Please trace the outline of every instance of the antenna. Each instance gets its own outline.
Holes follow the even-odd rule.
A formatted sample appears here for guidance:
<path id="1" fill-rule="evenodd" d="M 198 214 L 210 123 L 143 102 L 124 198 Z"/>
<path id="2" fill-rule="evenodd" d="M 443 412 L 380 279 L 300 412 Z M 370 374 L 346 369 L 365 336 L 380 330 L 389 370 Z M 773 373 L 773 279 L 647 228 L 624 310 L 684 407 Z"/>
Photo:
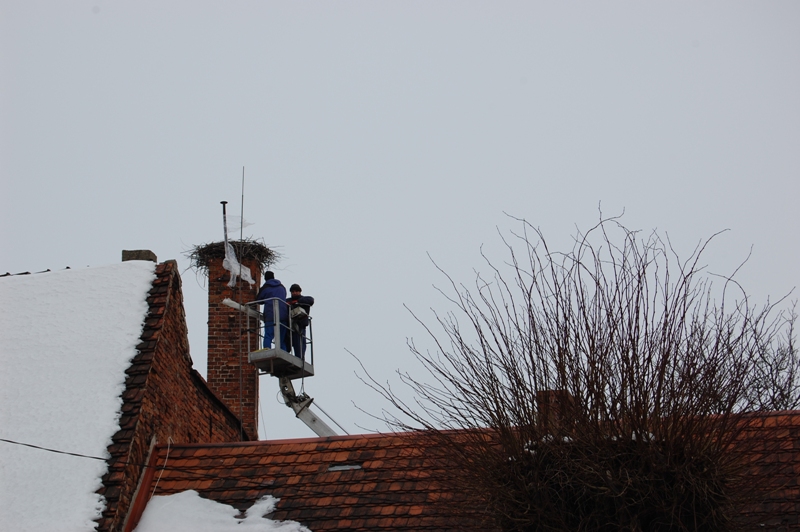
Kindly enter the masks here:
<path id="1" fill-rule="evenodd" d="M 244 174 L 245 168 L 243 165 L 242 178 L 242 192 L 240 218 L 240 233 L 239 238 L 242 243 L 244 240 L 243 227 L 244 215 L 243 211 L 244 201 Z M 247 360 L 243 347 L 242 339 L 243 325 L 243 317 L 240 313 L 238 321 L 239 327 L 239 350 L 243 359 Z M 243 363 L 240 358 L 239 371 L 239 381 L 240 397 L 243 393 L 243 373 L 242 369 Z M 260 400 L 258 392 L 258 377 L 256 377 L 256 405 L 254 405 L 256 418 L 258 415 L 258 409 L 260 405 Z M 241 279 L 243 266 L 240 260 L 239 265 L 239 275 Z M 241 301 L 241 282 L 238 286 L 238 296 Z M 255 432 L 258 439 L 258 428 L 256 423 Z M 243 409 L 243 401 L 240 399 L 240 405 Z"/>
<path id="2" fill-rule="evenodd" d="M 240 222 L 240 241 L 243 242 L 245 240 L 243 232 L 244 214 L 243 210 L 244 206 L 244 182 L 245 168 L 243 165 L 242 176 L 242 190 L 241 199 Z M 242 274 L 242 270 L 243 266 L 240 261 L 239 275 L 241 279 Z"/>
<path id="3" fill-rule="evenodd" d="M 243 392 L 241 355 L 240 354 L 239 373 L 239 401 L 240 439 L 243 439 L 244 428 L 243 423 Z M 223 220 L 224 234 L 225 252 L 226 258 L 228 255 L 228 242 L 227 219 L 226 209 L 227 201 L 221 201 L 223 209 Z M 240 346 L 239 350 L 241 354 L 241 320 L 239 320 L 239 342 Z M 241 272 L 241 265 L 240 267 L 240 274 Z M 233 281 L 233 274 L 231 279 Z"/>
<path id="4" fill-rule="evenodd" d="M 224 237 L 225 247 L 227 251 L 228 239 L 227 226 L 226 209 L 227 201 L 221 201 L 220 203 L 222 204 L 223 210 L 223 217 L 224 233 Z"/>
<path id="5" fill-rule="evenodd" d="M 243 165 L 242 176 L 242 189 L 241 200 L 240 233 L 240 240 L 244 240 L 243 230 L 244 216 L 244 210 L 243 212 L 244 204 L 244 195 L 245 173 L 245 168 Z"/>

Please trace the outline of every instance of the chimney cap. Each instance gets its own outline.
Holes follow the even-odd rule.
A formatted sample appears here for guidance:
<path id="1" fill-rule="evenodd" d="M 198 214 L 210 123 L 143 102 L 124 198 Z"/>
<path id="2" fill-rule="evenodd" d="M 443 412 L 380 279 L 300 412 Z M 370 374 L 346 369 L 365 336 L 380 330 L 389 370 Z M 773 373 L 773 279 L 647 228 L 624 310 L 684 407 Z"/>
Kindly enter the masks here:
<path id="1" fill-rule="evenodd" d="M 157 263 L 157 257 L 152 251 L 148 250 L 122 250 L 122 262 L 131 261 L 151 261 Z"/>

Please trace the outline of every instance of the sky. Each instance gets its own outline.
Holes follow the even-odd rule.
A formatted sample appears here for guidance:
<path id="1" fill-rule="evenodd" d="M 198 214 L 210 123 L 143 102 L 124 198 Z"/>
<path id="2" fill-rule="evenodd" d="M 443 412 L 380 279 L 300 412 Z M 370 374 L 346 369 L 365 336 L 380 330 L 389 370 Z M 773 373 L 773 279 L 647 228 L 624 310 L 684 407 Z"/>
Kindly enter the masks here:
<path id="1" fill-rule="evenodd" d="M 736 276 L 757 303 L 788 294 L 799 283 L 800 111 L 800 5 L 795 2 L 447 2 L 290 2 L 0 1 L 0 273 L 97 266 L 119 262 L 122 249 L 151 249 L 161 260 L 176 259 L 181 269 L 194 367 L 205 375 L 207 291 L 185 255 L 193 246 L 223 239 L 221 201 L 251 224 L 244 232 L 282 253 L 275 276 L 314 297 L 315 378 L 305 380 L 305 392 L 351 434 L 384 428 L 363 411 L 379 414 L 382 403 L 357 375 L 363 373 L 354 355 L 377 380 L 395 382 L 395 369 L 420 374 L 406 343 L 409 338 L 426 347 L 425 331 L 408 309 L 427 322 L 448 303 L 433 287 L 447 284 L 434 264 L 469 285 L 476 269 L 486 271 L 480 250 L 501 262 L 505 257 L 498 234 L 519 228 L 516 216 L 543 230 L 552 249 L 570 249 L 574 231 L 592 226 L 600 215 L 621 215 L 628 228 L 663 232 L 684 256 L 702 239 L 724 229 L 705 255 L 710 272 L 728 274 L 753 253 Z M 262 376 L 262 439 L 306 437 L 313 435 L 277 398 L 277 380 Z"/>
<path id="2" fill-rule="evenodd" d="M 127 368 L 135 355 L 148 307 L 145 300 L 155 278 L 154 263 L 140 261 L 26 276 L 12 276 L 0 280 L 0 396 L 0 439 L 82 455 L 82 457 L 50 452 L 4 441 L 0 442 L 0 528 L 23 532 L 44 530 L 61 531 L 93 530 L 105 503 L 97 491 L 101 486 L 101 476 L 107 472 L 107 448 L 117 431 Z M 43 300 L 52 312 L 41 313 Z M 114 303 L 120 300 L 128 302 L 124 307 Z M 50 333 L 38 335 L 37 327 Z"/>

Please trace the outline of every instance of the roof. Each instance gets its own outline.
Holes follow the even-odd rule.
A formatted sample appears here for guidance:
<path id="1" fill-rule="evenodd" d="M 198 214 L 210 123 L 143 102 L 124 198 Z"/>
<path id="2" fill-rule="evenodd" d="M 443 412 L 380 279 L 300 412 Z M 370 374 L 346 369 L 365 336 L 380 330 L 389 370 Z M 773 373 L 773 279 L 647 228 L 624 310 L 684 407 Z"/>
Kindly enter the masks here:
<path id="1" fill-rule="evenodd" d="M 315 531 L 338 529 L 357 531 L 422 530 L 480 530 L 476 523 L 477 514 L 468 519 L 454 511 L 454 504 L 464 499 L 458 489 L 445 481 L 447 475 L 421 443 L 421 439 L 412 434 L 369 435 L 205 445 L 160 446 L 151 488 L 147 491 L 161 496 L 194 489 L 204 497 L 244 511 L 263 496 L 270 495 L 280 499 L 270 519 L 296 521 Z"/>
<path id="2" fill-rule="evenodd" d="M 96 493 L 106 468 L 106 449 L 117 429 L 126 369 L 135 355 L 147 308 L 145 299 L 154 278 L 154 264 L 150 262 L 128 262 L 102 267 L 74 269 L 20 276 L 6 276 L 0 280 L 0 395 L 0 430 L 5 442 L 0 442 L 0 522 L 9 530 L 92 530 L 103 505 L 103 498 Z M 13 444 L 9 441 L 86 455 L 90 458 L 71 456 Z"/>
<path id="3" fill-rule="evenodd" d="M 245 511 L 262 497 L 270 495 L 280 499 L 270 519 L 296 521 L 315 531 L 338 529 L 357 531 L 422 530 L 491 530 L 482 522 L 479 509 L 473 507 L 472 514 L 458 514 L 466 495 L 449 481 L 446 467 L 433 450 L 424 446 L 424 437 L 409 433 L 253 442 L 233 444 L 161 446 L 155 459 L 149 491 L 162 496 L 193 489 L 204 497 Z M 758 442 L 741 446 L 750 464 L 749 473 L 760 491 L 761 503 L 741 510 L 763 530 L 773 530 L 800 524 L 800 411 L 757 414 L 751 417 L 745 439 Z"/>
<path id="4" fill-rule="evenodd" d="M 751 478 L 750 485 L 760 492 L 761 503 L 742 509 L 756 524 L 759 530 L 782 530 L 800 528 L 800 411 L 782 411 L 750 415 L 748 421 L 748 428 L 742 436 L 750 442 L 742 448 L 750 465 L 748 473 Z"/>

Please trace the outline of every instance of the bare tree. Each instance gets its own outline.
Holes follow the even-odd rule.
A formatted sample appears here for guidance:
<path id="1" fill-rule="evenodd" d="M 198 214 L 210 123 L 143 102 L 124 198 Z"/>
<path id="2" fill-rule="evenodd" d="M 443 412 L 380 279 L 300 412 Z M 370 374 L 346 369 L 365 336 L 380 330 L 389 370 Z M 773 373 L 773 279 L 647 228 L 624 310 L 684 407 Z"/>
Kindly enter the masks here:
<path id="1" fill-rule="evenodd" d="M 627 229 L 612 217 L 576 237 L 573 249 L 565 253 L 551 251 L 540 231 L 521 219 L 522 231 L 504 239 L 509 260 L 499 266 L 484 256 L 492 274 L 489 280 L 478 274 L 472 291 L 449 278 L 450 290 L 442 292 L 455 309 L 436 316 L 435 328 L 421 321 L 436 349 L 424 352 L 411 342 L 409 347 L 430 373 L 425 379 L 404 373 L 400 378 L 414 391 L 414 402 L 405 401 L 387 385 L 370 382 L 397 409 L 385 418 L 395 429 L 419 431 L 450 465 L 454 482 L 470 493 L 470 512 L 480 509 L 494 528 L 517 531 L 616 531 L 731 530 L 737 524 L 737 507 L 746 498 L 743 486 L 746 464 L 738 457 L 748 413 L 798 407 L 798 358 L 793 336 L 794 311 L 780 312 L 773 303 L 756 307 L 733 278 L 705 274 L 700 260 L 711 239 L 701 242 L 688 259 L 680 260 L 668 240 L 655 233 L 643 236 Z"/>

